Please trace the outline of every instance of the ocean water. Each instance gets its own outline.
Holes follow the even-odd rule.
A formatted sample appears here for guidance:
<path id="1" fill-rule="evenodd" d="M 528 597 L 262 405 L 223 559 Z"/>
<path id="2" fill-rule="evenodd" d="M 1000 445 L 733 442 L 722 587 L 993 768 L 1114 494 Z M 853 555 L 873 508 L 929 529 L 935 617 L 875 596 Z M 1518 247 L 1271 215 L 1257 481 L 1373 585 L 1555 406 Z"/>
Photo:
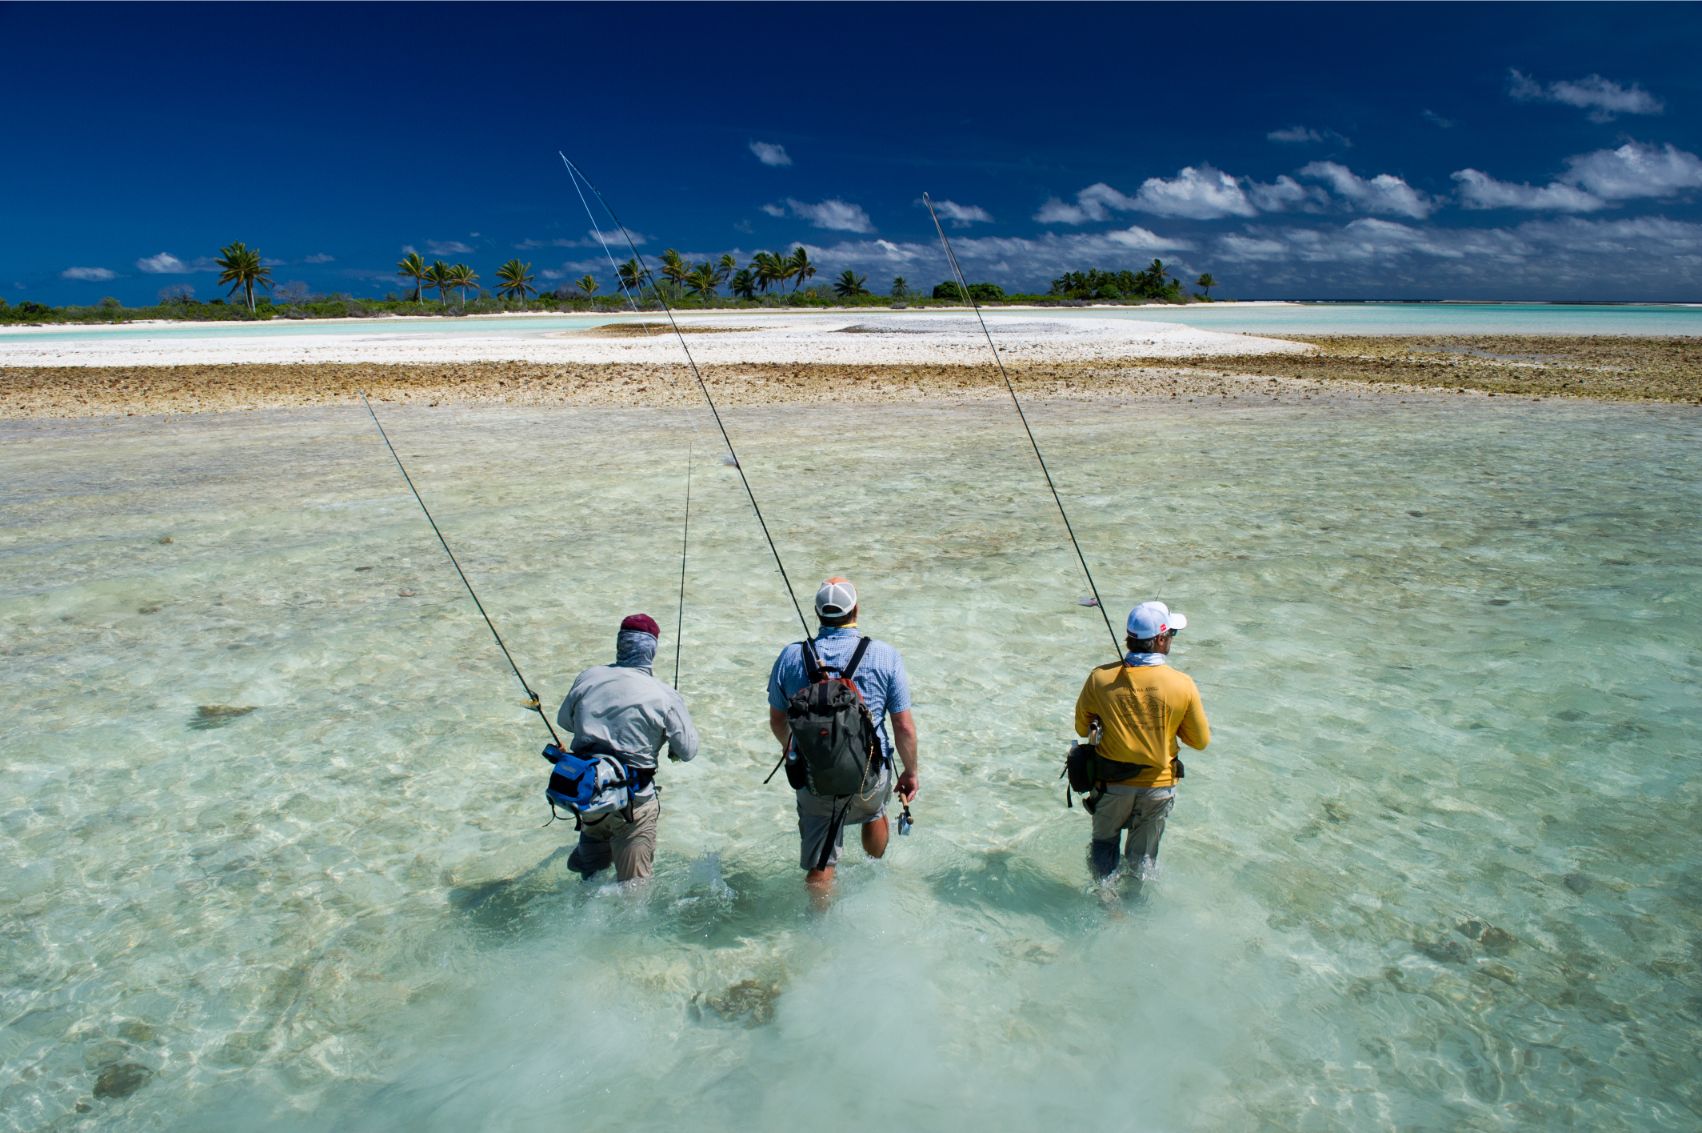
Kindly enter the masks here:
<path id="1" fill-rule="evenodd" d="M 1702 336 L 1702 304 L 1559 305 L 1536 303 L 1297 303 L 1293 304 L 1114 308 L 1049 308 L 1043 317 L 1117 319 L 1180 324 L 1204 330 L 1260 335 L 1539 335 Z M 458 338 L 487 336 L 524 337 L 587 329 L 629 317 L 608 314 L 454 319 L 358 319 L 318 322 L 273 321 L 261 324 L 200 324 L 0 330 L 0 365 L 9 342 L 24 347 L 37 342 L 96 343 L 111 340 L 157 339 L 172 342 L 206 339 L 263 339 L 309 335 L 396 336 L 403 340 L 423 335 Z M 789 321 L 844 321 L 846 313 L 750 312 L 750 318 L 779 313 Z M 987 312 L 989 320 L 1033 320 L 1034 311 L 1002 312 L 996 308 Z M 718 312 L 723 316 L 740 317 L 741 312 Z"/>
<path id="2" fill-rule="evenodd" d="M 578 880 L 563 864 L 572 826 L 546 823 L 542 730 L 359 406 L 196 418 L 0 424 L 0 644 L 9 702 L 0 741 L 0 1129 L 544 1130 L 588 1124 L 737 1131 L 851 1127 L 1118 1130 L 1696 1128 L 1702 1100 L 1693 1058 L 1702 1040 L 1702 731 L 1702 414 L 1684 408 L 1412 400 L 1263 406 L 1035 403 L 1030 414 L 1111 609 L 1157 595 L 1191 616 L 1173 659 L 1201 683 L 1215 742 L 1190 760 L 1156 876 L 1140 895 L 1088 885 L 1085 814 L 1065 808 L 1057 776 L 1076 689 L 1111 647 L 1009 408 L 737 411 L 727 418 L 801 596 L 829 572 L 859 581 L 867 630 L 901 646 L 912 674 L 924 769 L 915 830 L 877 863 L 848 847 L 832 907 L 814 913 L 803 893 L 789 793 L 772 783 L 763 685 L 775 651 L 800 631 L 732 468 L 697 451 L 680 684 L 705 737 L 699 761 L 667 767 L 656 881 L 642 894 Z M 392 437 L 524 671 L 552 707 L 578 669 L 610 659 L 617 618 L 643 608 L 665 625 L 662 672 L 671 677 L 687 429 L 680 418 L 626 411 L 379 408 Z"/>

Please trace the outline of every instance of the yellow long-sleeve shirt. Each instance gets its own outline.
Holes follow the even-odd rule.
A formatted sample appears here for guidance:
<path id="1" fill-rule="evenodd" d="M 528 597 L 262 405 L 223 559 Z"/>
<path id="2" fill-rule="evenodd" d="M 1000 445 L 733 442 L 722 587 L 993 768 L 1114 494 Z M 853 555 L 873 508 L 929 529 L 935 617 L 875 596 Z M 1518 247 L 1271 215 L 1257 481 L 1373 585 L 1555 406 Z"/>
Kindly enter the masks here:
<path id="1" fill-rule="evenodd" d="M 1195 681 L 1167 664 L 1131 667 L 1118 661 L 1092 669 L 1079 695 L 1074 714 L 1077 735 L 1088 736 L 1095 717 L 1103 728 L 1098 750 L 1105 758 L 1144 766 L 1117 785 L 1136 787 L 1163 787 L 1175 784 L 1173 760 L 1179 749 L 1178 740 L 1195 749 L 1204 749 L 1210 741 L 1209 725 Z"/>

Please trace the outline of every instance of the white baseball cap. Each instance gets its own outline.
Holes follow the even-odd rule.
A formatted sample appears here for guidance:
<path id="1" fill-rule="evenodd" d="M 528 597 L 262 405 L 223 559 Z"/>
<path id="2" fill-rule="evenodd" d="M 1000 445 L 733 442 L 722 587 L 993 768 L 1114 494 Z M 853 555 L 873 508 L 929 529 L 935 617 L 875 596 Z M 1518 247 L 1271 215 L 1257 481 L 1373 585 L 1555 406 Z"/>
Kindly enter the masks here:
<path id="1" fill-rule="evenodd" d="M 1147 640 L 1184 629 L 1188 625 L 1186 616 L 1179 612 L 1173 612 L 1161 601 L 1148 601 L 1137 606 L 1130 612 L 1127 622 L 1127 632 L 1136 639 Z"/>
<path id="2" fill-rule="evenodd" d="M 857 607 L 858 601 L 857 593 L 851 581 L 838 575 L 823 581 L 815 596 L 815 609 L 819 616 L 837 618 L 850 614 Z"/>

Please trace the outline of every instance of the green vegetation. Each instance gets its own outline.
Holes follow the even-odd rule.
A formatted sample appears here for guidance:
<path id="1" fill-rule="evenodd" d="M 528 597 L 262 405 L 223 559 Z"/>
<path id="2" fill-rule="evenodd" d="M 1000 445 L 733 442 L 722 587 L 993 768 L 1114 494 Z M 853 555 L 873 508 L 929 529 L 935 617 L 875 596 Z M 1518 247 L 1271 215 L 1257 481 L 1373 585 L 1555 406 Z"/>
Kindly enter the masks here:
<path id="1" fill-rule="evenodd" d="M 1138 272 L 1123 271 L 1109 272 L 1093 269 L 1083 272 L 1068 272 L 1052 281 L 1049 294 L 1070 299 L 1089 300 L 1124 300 L 1178 302 L 1187 302 L 1180 281 L 1170 276 L 1161 260 L 1155 258 L 1148 267 Z M 1201 286 L 1211 286 L 1203 282 L 1210 276 L 1203 276 Z"/>
<path id="2" fill-rule="evenodd" d="M 885 297 L 869 291 L 866 275 L 845 269 L 827 289 L 808 285 L 819 272 L 803 245 L 787 253 L 761 250 L 742 268 L 731 254 L 693 265 L 672 248 L 659 256 L 659 279 L 634 258 L 616 266 L 616 291 L 606 293 L 594 273 L 541 293 L 531 264 L 512 259 L 496 269 L 495 295 L 481 288 L 478 274 L 469 264 L 429 263 L 413 250 L 395 264 L 396 273 L 408 286 L 406 294 L 361 299 L 342 293 L 315 295 L 299 281 L 276 286 L 258 250 L 236 241 L 220 250 L 218 283 L 242 301 L 198 300 L 188 284 L 162 288 L 157 305 L 129 308 L 110 297 L 93 306 L 53 307 L 26 299 L 13 305 L 0 298 L 0 324 L 118 323 L 136 320 L 260 320 L 430 314 L 453 316 L 521 310 L 570 313 L 614 313 L 635 304 L 641 309 L 660 310 L 659 298 L 682 309 L 715 309 L 960 304 L 966 300 L 955 281 L 941 282 L 928 296 L 897 275 Z M 1206 301 L 1217 282 L 1208 272 L 1197 277 L 1198 294 L 1189 297 L 1157 258 L 1143 270 L 1068 272 L 1053 281 L 1045 294 L 1009 294 L 993 282 L 969 283 L 969 294 L 980 304 L 1078 305 L 1095 301 Z M 436 311 L 423 305 L 427 289 L 437 293 Z M 256 296 L 257 288 L 273 294 Z"/>
<path id="3" fill-rule="evenodd" d="M 269 268 L 263 265 L 258 249 L 248 249 L 242 242 L 235 242 L 221 249 L 221 255 L 214 262 L 222 270 L 217 283 L 222 286 L 227 283 L 232 285 L 227 295 L 232 294 L 239 289 L 243 290 L 251 316 L 255 311 L 255 301 L 254 290 L 257 285 L 271 290 L 273 286 Z"/>

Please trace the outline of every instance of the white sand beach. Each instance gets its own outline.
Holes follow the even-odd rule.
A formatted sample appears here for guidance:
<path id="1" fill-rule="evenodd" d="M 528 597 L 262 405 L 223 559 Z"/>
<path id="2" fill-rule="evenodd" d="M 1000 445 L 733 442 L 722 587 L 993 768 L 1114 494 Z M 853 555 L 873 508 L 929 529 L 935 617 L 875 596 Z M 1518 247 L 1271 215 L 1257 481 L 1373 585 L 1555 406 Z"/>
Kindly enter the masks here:
<path id="1" fill-rule="evenodd" d="M 685 361 L 679 342 L 659 316 L 619 319 L 609 328 L 552 330 L 560 318 L 479 317 L 350 323 L 231 325 L 98 328 L 70 339 L 28 330 L 0 332 L 0 367 L 67 366 L 110 367 L 275 364 L 524 362 L 593 365 L 617 364 L 672 365 Z M 826 314 L 680 315 L 693 357 L 701 364 L 970 365 L 990 362 L 986 339 L 972 313 L 846 312 Z M 1307 351 L 1305 346 L 1278 340 L 1200 330 L 1181 325 L 1020 312 L 988 314 L 987 323 L 1005 359 L 1026 364 Z"/>

